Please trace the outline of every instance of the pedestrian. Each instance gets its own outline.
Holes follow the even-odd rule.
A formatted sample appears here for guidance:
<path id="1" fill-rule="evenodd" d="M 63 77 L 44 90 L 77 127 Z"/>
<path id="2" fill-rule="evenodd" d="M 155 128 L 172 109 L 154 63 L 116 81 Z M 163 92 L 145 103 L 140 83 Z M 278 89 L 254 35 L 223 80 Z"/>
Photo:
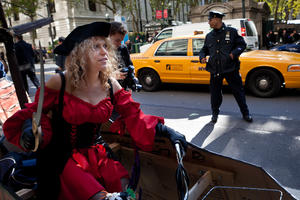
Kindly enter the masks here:
<path id="1" fill-rule="evenodd" d="M 287 44 L 289 40 L 289 36 L 286 29 L 283 29 L 282 32 L 280 39 L 280 43 Z"/>
<path id="2" fill-rule="evenodd" d="M 58 73 L 59 71 L 63 71 L 65 70 L 65 66 L 64 65 L 66 56 L 60 55 L 56 55 L 55 59 L 56 63 L 56 64 L 58 67 L 59 68 L 55 69 L 55 72 Z M 61 45 L 65 39 L 64 37 L 59 37 L 58 41 L 58 45 Z"/>
<path id="3" fill-rule="evenodd" d="M 125 43 L 127 47 L 129 53 L 130 53 L 132 48 L 132 44 L 130 40 L 127 40 Z"/>
<path id="4" fill-rule="evenodd" d="M 37 50 L 35 45 L 33 43 L 32 47 L 34 54 L 34 62 L 35 64 L 40 62 L 40 58 L 39 51 Z"/>
<path id="5" fill-rule="evenodd" d="M 0 78 L 2 78 L 6 77 L 6 75 L 8 72 L 8 68 L 7 64 L 5 60 L 4 54 L 2 51 L 0 54 Z"/>
<path id="6" fill-rule="evenodd" d="M 272 30 L 269 31 L 270 37 L 270 41 L 273 42 L 271 43 L 275 45 L 276 43 L 276 36 Z"/>
<path id="7" fill-rule="evenodd" d="M 125 87 L 124 83 L 123 85 L 123 80 L 126 78 L 127 74 L 127 72 L 121 72 L 122 70 L 131 66 L 133 67 L 133 64 L 130 58 L 130 55 L 126 45 L 122 44 L 122 42 L 127 32 L 127 31 L 123 25 L 122 23 L 118 22 L 114 21 L 116 22 L 111 22 L 111 26 L 110 33 L 109 37 L 111 41 L 117 57 L 118 65 L 119 70 L 117 79 L 118 79 L 122 87 Z"/>
<path id="8" fill-rule="evenodd" d="M 149 151 L 153 147 L 155 133 L 169 138 L 173 142 L 178 141 L 186 148 L 186 142 L 185 137 L 167 126 L 163 125 L 164 119 L 158 116 L 146 115 L 141 111 L 139 104 L 132 99 L 131 94 L 122 88 L 114 77 L 113 71 L 118 67 L 114 64 L 111 44 L 108 38 L 110 31 L 110 23 L 104 22 L 95 22 L 90 24 L 77 27 L 68 35 L 62 45 L 55 48 L 54 53 L 66 56 L 65 71 L 55 74 L 48 80 L 44 89 L 44 96 L 43 109 L 41 121 L 42 137 L 41 145 L 38 150 L 37 166 L 38 180 L 37 187 L 38 199 L 48 200 L 63 199 L 90 200 L 100 200 L 123 199 L 129 194 L 125 192 L 129 176 L 127 170 L 118 162 L 109 157 L 103 145 L 96 142 L 98 137 L 101 123 L 107 122 L 114 107 L 122 117 L 114 123 L 114 127 L 121 131 L 127 130 L 139 149 Z M 38 89 L 34 103 L 26 104 L 26 108 L 18 111 L 11 117 L 7 119 L 3 126 L 3 131 L 8 141 L 12 142 L 27 151 L 34 148 L 34 137 L 32 131 L 32 114 L 37 111 L 40 89 Z M 48 112 L 52 110 L 52 116 Z"/>
<path id="9" fill-rule="evenodd" d="M 268 49 L 274 46 L 276 42 L 276 38 L 272 30 L 270 30 L 266 35 L 266 45 Z"/>
<path id="10" fill-rule="evenodd" d="M 242 81 L 239 71 L 240 65 L 239 57 L 241 53 L 245 50 L 246 44 L 243 38 L 238 34 L 237 30 L 231 27 L 227 27 L 222 21 L 223 16 L 226 16 L 222 13 L 217 11 L 209 11 L 209 25 L 213 30 L 207 34 L 205 40 L 204 45 L 200 52 L 199 57 L 201 63 L 206 63 L 206 69 L 210 74 L 210 82 L 211 102 L 212 116 L 211 120 L 213 123 L 217 122 L 220 107 L 222 102 L 222 91 L 223 79 L 225 78 L 232 90 L 234 96 L 238 104 L 244 120 L 248 122 L 252 122 L 252 118 L 249 112 L 248 107 L 246 103 L 245 93 L 243 88 Z M 209 60 L 207 62 L 206 56 L 210 55 L 209 56 Z"/>
<path id="11" fill-rule="evenodd" d="M 299 40 L 299 35 L 296 30 L 292 30 L 294 31 L 289 35 L 289 43 L 293 43 Z"/>
<path id="12" fill-rule="evenodd" d="M 36 76 L 34 69 L 34 52 L 31 45 L 24 41 L 22 35 L 15 35 L 15 40 L 16 42 L 14 46 L 17 59 L 18 65 L 21 75 L 25 91 L 26 89 L 27 93 L 29 93 L 29 89 L 27 79 L 27 75 L 38 90 L 40 84 L 38 79 Z"/>

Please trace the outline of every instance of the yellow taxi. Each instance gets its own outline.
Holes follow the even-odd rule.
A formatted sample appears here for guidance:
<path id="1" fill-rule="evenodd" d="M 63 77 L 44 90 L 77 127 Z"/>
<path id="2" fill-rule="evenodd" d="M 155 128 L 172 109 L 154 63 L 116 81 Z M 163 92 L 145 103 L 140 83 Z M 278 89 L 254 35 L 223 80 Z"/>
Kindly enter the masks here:
<path id="1" fill-rule="evenodd" d="M 199 53 L 204 43 L 205 35 L 189 36 L 170 38 L 158 41 L 151 46 L 145 53 L 131 54 L 131 58 L 135 67 L 136 74 L 145 91 L 153 91 L 158 89 L 161 83 L 176 83 L 209 84 L 210 74 L 206 71 L 205 64 L 199 63 Z M 240 71 L 244 85 L 255 95 L 261 97 L 267 97 L 276 96 L 282 87 L 289 88 L 300 88 L 300 53 L 263 50 L 256 50 L 254 51 L 245 52 L 240 56 L 241 66 Z"/>

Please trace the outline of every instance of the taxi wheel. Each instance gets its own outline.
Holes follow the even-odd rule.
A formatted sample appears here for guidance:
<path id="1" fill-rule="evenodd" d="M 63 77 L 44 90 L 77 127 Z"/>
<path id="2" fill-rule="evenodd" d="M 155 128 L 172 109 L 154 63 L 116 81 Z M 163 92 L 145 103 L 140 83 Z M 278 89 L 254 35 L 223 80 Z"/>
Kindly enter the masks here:
<path id="1" fill-rule="evenodd" d="M 261 69 L 254 72 L 250 75 L 248 83 L 248 87 L 253 94 L 260 97 L 271 97 L 276 95 L 279 93 L 281 86 L 280 77 L 274 71 L 266 69 Z"/>
<path id="2" fill-rule="evenodd" d="M 156 72 L 154 70 L 150 69 L 143 69 L 139 74 L 139 80 L 142 86 L 143 90 L 148 91 L 153 91 L 157 90 L 160 85 L 160 78 Z"/>

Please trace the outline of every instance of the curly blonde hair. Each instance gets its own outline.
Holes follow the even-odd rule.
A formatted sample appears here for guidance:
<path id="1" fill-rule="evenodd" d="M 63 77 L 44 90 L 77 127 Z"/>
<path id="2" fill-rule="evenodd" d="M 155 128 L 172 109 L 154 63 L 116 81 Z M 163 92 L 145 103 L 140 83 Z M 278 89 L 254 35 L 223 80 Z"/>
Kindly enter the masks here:
<path id="1" fill-rule="evenodd" d="M 104 39 L 107 46 L 108 55 L 108 59 L 107 66 L 105 71 L 99 72 L 99 78 L 102 85 L 105 89 L 109 88 L 108 80 L 114 73 L 117 69 L 117 62 L 114 50 L 109 39 L 103 37 L 98 36 L 92 37 L 87 39 L 76 45 L 70 53 L 66 58 L 65 63 L 66 70 L 68 71 L 67 75 L 70 82 L 71 91 L 81 87 L 82 83 L 86 84 L 86 80 L 87 76 L 86 74 L 87 68 L 86 61 L 89 55 L 86 52 L 92 53 L 93 49 L 93 45 L 99 38 Z"/>

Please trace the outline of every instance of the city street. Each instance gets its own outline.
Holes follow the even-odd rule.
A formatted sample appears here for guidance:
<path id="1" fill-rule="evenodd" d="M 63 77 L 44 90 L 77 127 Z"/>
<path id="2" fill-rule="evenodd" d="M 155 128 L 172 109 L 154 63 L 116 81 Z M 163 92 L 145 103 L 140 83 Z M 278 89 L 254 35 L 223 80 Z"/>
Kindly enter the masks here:
<path id="1" fill-rule="evenodd" d="M 300 111 L 299 105 L 300 95 L 300 91 L 289 91 L 294 94 L 282 94 L 282 96 L 270 99 L 265 99 L 247 96 L 247 101 L 254 119 L 254 122 L 250 124 L 242 120 L 238 107 L 232 95 L 227 90 L 224 95 L 223 103 L 221 107 L 221 114 L 216 124 L 210 123 L 210 104 L 208 87 L 198 86 L 189 86 L 193 88 L 186 91 L 182 85 L 180 89 L 176 86 L 157 92 L 150 93 L 142 92 L 133 94 L 135 100 L 141 102 L 143 111 L 146 113 L 164 116 L 166 120 L 166 124 L 184 134 L 190 142 L 194 143 L 201 147 L 220 154 L 248 162 L 262 167 L 276 179 L 296 197 L 300 199 L 300 175 L 299 173 L 300 139 L 298 131 L 300 119 L 298 114 Z"/>
<path id="2" fill-rule="evenodd" d="M 254 119 L 254 123 L 248 123 L 242 120 L 238 107 L 229 89 L 225 87 L 223 102 L 219 119 L 216 124 L 210 123 L 210 96 L 208 86 L 204 85 L 187 85 L 170 84 L 162 86 L 161 90 L 154 92 L 145 92 L 133 93 L 133 98 L 137 101 L 141 103 L 142 110 L 147 114 L 163 116 L 167 125 L 182 133 L 186 136 L 187 140 L 203 148 L 226 156 L 245 161 L 262 167 L 293 195 L 300 200 L 300 176 L 299 169 L 300 163 L 299 159 L 300 155 L 300 136 L 298 131 L 300 128 L 300 108 L 299 104 L 300 100 L 300 90 L 284 90 L 278 97 L 270 98 L 259 98 L 251 96 L 247 91 L 247 103 Z M 55 65 L 46 63 L 45 66 L 46 80 L 53 74 L 56 67 Z M 33 100 L 35 89 L 30 80 L 28 80 L 30 87 L 30 96 Z M 36 65 L 37 71 L 39 77 L 39 65 Z"/>
<path id="3" fill-rule="evenodd" d="M 300 0 L 253 0 L 145 1 L 30 0 L 0 0 L 0 63 L 1 91 L 0 120 L 1 158 L 5 171 L 1 169 L 0 200 L 10 198 L 8 193 L 27 199 L 66 199 L 126 198 L 153 199 L 175 199 L 175 188 L 179 199 L 220 199 L 253 200 L 279 199 L 291 199 L 284 189 L 296 199 L 300 199 L 300 25 Z M 35 64 L 35 72 L 38 79 L 45 76 L 45 83 L 55 74 L 48 86 L 54 89 L 59 75 L 54 72 L 59 67 L 68 68 L 66 86 L 62 113 L 61 100 L 52 89 L 46 90 L 44 97 L 49 101 L 42 101 L 11 117 L 26 102 L 33 103 L 39 84 L 33 73 L 32 60 Z M 120 73 L 116 76 L 124 79 L 122 86 L 139 90 L 139 85 L 144 88 L 138 92 L 131 92 L 135 108 L 127 104 L 122 92 L 111 98 L 114 110 L 106 97 L 113 96 L 111 91 L 103 89 L 103 81 L 96 78 L 109 76 L 102 71 L 109 65 L 115 65 L 131 76 Z M 16 161 L 5 156 L 24 150 L 38 153 L 38 159 L 25 160 L 17 155 Z M 157 122 L 151 123 L 153 117 L 136 119 L 136 111 L 139 105 L 143 113 L 162 117 L 167 128 Z M 222 102 L 217 121 L 212 117 L 211 102 L 217 105 L 220 99 L 219 91 L 223 80 Z M 127 119 L 111 125 L 117 129 L 107 130 L 116 110 Z M 250 110 L 249 117 L 241 89 L 241 80 L 245 84 L 246 102 Z M 229 86 L 224 83 L 231 85 L 245 115 L 244 119 Z M 133 166 L 129 182 L 120 163 L 126 168 Z M 22 169 L 32 164 L 41 173 L 31 174 L 32 170 Z M 184 135 L 189 144 L 187 149 L 183 139 L 174 133 L 172 129 Z M 172 172 L 173 164 L 178 167 L 173 177 L 169 176 Z M 109 123 L 103 122 L 110 117 L 109 109 L 114 111 Z M 44 73 L 41 73 L 39 62 L 44 63 Z M 58 185 L 49 193 L 48 185 Z M 215 98 L 211 99 L 210 88 L 211 84 Z M 141 153 L 139 157 L 138 150 L 153 150 Z M 28 85 L 23 81 L 27 73 Z M 121 138 L 114 132 L 119 129 Z M 26 191 L 16 191 L 26 186 Z M 129 133 L 124 140 L 123 132 Z M 5 127 L 6 138 L 1 127 Z M 11 82 L 13 77 L 16 88 Z M 126 109 L 121 107 L 124 101 Z M 130 159 L 134 153 L 134 162 Z M 32 182 L 29 186 L 26 179 Z M 139 78 L 138 84 L 134 76 Z M 17 99 L 21 106 L 16 105 Z"/>

